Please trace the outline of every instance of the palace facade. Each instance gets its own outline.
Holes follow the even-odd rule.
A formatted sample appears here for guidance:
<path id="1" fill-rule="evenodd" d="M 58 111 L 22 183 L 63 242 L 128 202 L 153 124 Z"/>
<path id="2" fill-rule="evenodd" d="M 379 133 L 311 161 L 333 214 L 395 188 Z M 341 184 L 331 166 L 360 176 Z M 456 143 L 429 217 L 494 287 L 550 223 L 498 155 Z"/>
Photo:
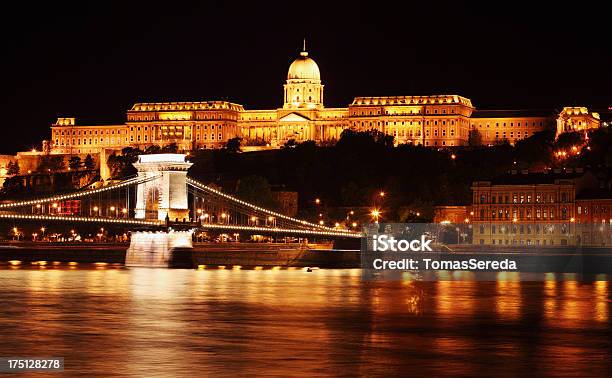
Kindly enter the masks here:
<path id="1" fill-rule="evenodd" d="M 457 95 L 357 97 L 345 108 L 328 108 L 324 106 L 324 89 L 318 65 L 305 50 L 289 66 L 281 108 L 266 110 L 250 110 L 239 104 L 224 101 L 136 103 L 127 112 L 126 123 L 113 125 L 79 125 L 74 118 L 60 118 L 51 127 L 51 140 L 45 144 L 47 152 L 54 154 L 100 154 L 130 146 L 142 148 L 153 145 L 176 144 L 181 151 L 222 148 L 229 139 L 240 137 L 248 145 L 272 148 L 279 147 L 291 139 L 297 142 L 311 140 L 321 143 L 337 141 L 344 130 L 376 130 L 393 136 L 396 144 L 410 144 L 437 147 L 467 146 L 471 130 L 477 130 L 481 136 L 482 143 L 489 145 L 505 141 L 512 144 L 545 129 L 556 129 L 560 132 L 599 127 L 599 116 L 583 107 L 565 108 L 558 115 L 553 111 L 508 110 L 476 110 L 470 99 Z"/>
<path id="2" fill-rule="evenodd" d="M 610 245 L 612 241 L 612 202 L 609 181 L 603 181 L 591 172 L 580 169 L 556 169 L 542 173 L 533 173 L 513 171 L 488 181 L 474 182 L 472 186 L 473 198 L 468 218 L 473 224 L 473 244 L 502 246 L 515 245 L 554 246 L 563 245 Z"/>

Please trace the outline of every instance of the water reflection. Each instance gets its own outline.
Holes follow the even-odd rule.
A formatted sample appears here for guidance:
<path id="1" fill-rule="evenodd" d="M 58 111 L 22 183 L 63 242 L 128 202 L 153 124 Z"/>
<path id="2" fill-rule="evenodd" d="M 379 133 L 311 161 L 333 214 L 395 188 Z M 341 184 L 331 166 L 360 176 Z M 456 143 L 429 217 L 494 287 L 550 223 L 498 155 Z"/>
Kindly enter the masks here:
<path id="1" fill-rule="evenodd" d="M 140 376 L 227 375 L 311 375 L 330 374 L 371 375 L 428 374 L 432 375 L 521 374 L 539 374 L 556 371 L 580 374 L 604 374 L 610 367 L 607 357 L 612 346 L 610 319 L 610 289 L 607 281 L 584 283 L 568 281 L 525 282 L 506 277 L 502 280 L 489 282 L 467 281 L 422 282 L 418 281 L 363 282 L 358 270 L 218 270 L 118 269 L 103 264 L 84 270 L 82 266 L 56 267 L 47 263 L 45 270 L 35 267 L 2 270 L 3 283 L 0 289 L 1 355 L 45 355 L 66 356 L 66 367 L 75 374 Z"/>

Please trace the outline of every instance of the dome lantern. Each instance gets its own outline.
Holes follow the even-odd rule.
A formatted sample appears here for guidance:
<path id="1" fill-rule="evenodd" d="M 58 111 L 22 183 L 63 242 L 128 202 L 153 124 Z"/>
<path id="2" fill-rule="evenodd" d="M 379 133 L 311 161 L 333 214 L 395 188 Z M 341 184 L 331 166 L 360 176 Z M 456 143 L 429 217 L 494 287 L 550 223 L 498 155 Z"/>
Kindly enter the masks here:
<path id="1" fill-rule="evenodd" d="M 306 50 L 305 39 L 303 48 L 299 56 L 291 64 L 288 71 L 286 84 L 284 86 L 284 104 L 283 108 L 303 108 L 314 109 L 323 107 L 323 86 L 321 83 L 319 67 L 315 61 L 311 58 Z"/>

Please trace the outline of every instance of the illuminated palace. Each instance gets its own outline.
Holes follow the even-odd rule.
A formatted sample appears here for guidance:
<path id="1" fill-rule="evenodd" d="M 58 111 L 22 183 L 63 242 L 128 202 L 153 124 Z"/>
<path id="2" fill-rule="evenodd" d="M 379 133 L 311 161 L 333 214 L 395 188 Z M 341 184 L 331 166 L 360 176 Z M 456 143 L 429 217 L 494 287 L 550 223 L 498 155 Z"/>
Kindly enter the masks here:
<path id="1" fill-rule="evenodd" d="M 127 122 L 115 125 L 78 125 L 73 118 L 60 118 L 52 126 L 52 137 L 46 148 L 51 154 L 100 154 L 130 146 L 142 148 L 152 145 L 176 144 L 182 151 L 223 147 L 230 138 L 241 137 L 246 145 L 276 148 L 291 140 L 300 141 L 332 142 L 338 139 L 344 130 L 377 130 L 393 136 L 396 144 L 411 144 L 429 146 L 460 146 L 468 144 L 470 130 L 479 130 L 484 145 L 505 141 L 512 143 L 545 129 L 555 129 L 559 132 L 599 127 L 599 116 L 583 107 L 566 108 L 560 113 L 517 110 L 476 110 L 470 99 L 456 95 L 357 97 L 346 108 L 328 108 L 324 106 L 324 89 L 318 65 L 304 49 L 290 65 L 285 83 L 282 108 L 267 110 L 248 110 L 242 105 L 224 101 L 136 103 L 127 112 Z"/>

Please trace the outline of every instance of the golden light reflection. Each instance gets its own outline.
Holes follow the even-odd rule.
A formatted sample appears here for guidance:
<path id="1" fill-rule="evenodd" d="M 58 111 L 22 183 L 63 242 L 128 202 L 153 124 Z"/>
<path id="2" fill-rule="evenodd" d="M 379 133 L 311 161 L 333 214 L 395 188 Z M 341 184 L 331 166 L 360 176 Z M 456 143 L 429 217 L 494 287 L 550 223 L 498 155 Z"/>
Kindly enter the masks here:
<path id="1" fill-rule="evenodd" d="M 521 295 L 521 281 L 499 280 L 496 283 L 496 288 L 497 294 L 495 300 L 495 306 L 498 317 L 504 320 L 518 320 L 520 316 L 522 303 Z"/>
<path id="2" fill-rule="evenodd" d="M 595 319 L 601 322 L 607 322 L 609 317 L 609 303 L 608 298 L 609 294 L 608 285 L 608 281 L 597 281 L 594 283 L 596 296 L 595 305 Z"/>
<path id="3" fill-rule="evenodd" d="M 563 305 L 561 308 L 560 316 L 564 319 L 564 325 L 568 325 L 572 324 L 574 325 L 585 316 L 583 309 L 581 309 L 581 305 L 578 291 L 578 283 L 574 281 L 564 281 L 562 285 L 563 291 Z"/>
<path id="4" fill-rule="evenodd" d="M 470 316 L 474 312 L 475 297 L 469 294 L 475 289 L 473 288 L 481 282 L 477 281 L 436 281 L 436 287 L 437 291 L 436 302 L 437 312 L 448 320 L 456 319 L 460 317 Z"/>
<path id="5" fill-rule="evenodd" d="M 548 277 L 544 284 L 543 293 L 544 299 L 543 303 L 544 317 L 550 320 L 555 319 L 557 315 L 557 292 L 556 294 L 557 286 L 557 281 Z"/>

